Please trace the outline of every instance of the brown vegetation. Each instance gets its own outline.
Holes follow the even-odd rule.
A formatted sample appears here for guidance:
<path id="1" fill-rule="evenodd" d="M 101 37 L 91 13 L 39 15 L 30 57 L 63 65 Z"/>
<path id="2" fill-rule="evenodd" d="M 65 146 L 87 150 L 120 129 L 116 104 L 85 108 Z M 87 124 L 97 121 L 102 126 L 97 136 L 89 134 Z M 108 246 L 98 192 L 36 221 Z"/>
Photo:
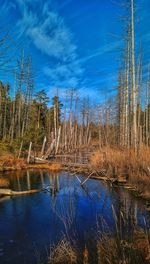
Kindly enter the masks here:
<path id="1" fill-rule="evenodd" d="M 53 171 L 57 171 L 61 170 L 61 164 L 59 163 L 49 163 L 41 164 L 43 163 L 35 164 L 27 164 L 26 160 L 21 158 L 17 158 L 14 156 L 10 154 L 6 155 L 0 156 L 0 171 L 9 171 L 25 169 L 31 168 L 38 169 L 44 169 Z"/>
<path id="2" fill-rule="evenodd" d="M 134 229 L 133 235 L 130 239 L 126 238 L 122 239 L 118 236 L 115 236 L 110 233 L 104 233 L 98 232 L 98 236 L 96 241 L 97 248 L 95 251 L 96 263 L 101 264 L 116 264 L 120 263 L 125 264 L 148 264 L 150 260 L 150 247 L 147 235 L 143 231 L 142 229 Z M 68 264 L 73 263 L 80 263 L 87 264 L 91 263 L 89 259 L 91 248 L 87 248 L 86 245 L 82 253 L 72 245 L 65 236 L 57 245 L 52 247 L 50 251 L 49 264 L 53 263 L 60 263 L 58 264 L 64 263 Z"/>
<path id="3" fill-rule="evenodd" d="M 53 264 L 66 263 L 70 264 L 77 263 L 77 253 L 75 249 L 74 250 L 71 244 L 67 239 L 65 236 L 58 244 L 59 245 L 55 246 L 52 248 L 51 249 L 49 260 L 48 264 Z"/>
<path id="4" fill-rule="evenodd" d="M 100 238 L 99 239 L 97 243 L 98 263 L 113 264 L 123 263 L 126 264 L 148 264 L 150 260 L 150 247 L 149 242 L 146 235 L 145 234 L 142 230 L 135 230 L 131 241 L 126 240 L 126 239 L 122 240 L 116 237 L 111 237 L 110 239 L 110 235 L 104 235 Z"/>
<path id="5" fill-rule="evenodd" d="M 12 155 L 9 155 L 5 156 L 0 156 L 0 171 L 15 170 L 25 169 L 26 168 L 26 164 L 24 159 L 19 159 Z"/>
<path id="6" fill-rule="evenodd" d="M 91 166 L 98 171 L 105 169 L 107 177 L 114 177 L 116 180 L 120 177 L 124 177 L 127 181 L 130 184 L 134 185 L 135 188 L 140 195 L 140 193 L 146 198 L 150 198 L 150 150 L 148 147 L 144 146 L 140 149 L 138 156 L 132 149 L 128 149 L 111 147 L 106 147 L 93 153 L 91 157 Z"/>
<path id="7" fill-rule="evenodd" d="M 53 171 L 57 171 L 56 172 L 61 170 L 61 164 L 59 163 L 48 163 L 42 164 L 43 163 L 39 164 L 29 164 L 28 166 L 29 170 L 30 168 L 41 169 Z"/>
<path id="8" fill-rule="evenodd" d="M 7 179 L 0 177 L 0 187 L 8 187 L 9 185 L 9 181 Z"/>

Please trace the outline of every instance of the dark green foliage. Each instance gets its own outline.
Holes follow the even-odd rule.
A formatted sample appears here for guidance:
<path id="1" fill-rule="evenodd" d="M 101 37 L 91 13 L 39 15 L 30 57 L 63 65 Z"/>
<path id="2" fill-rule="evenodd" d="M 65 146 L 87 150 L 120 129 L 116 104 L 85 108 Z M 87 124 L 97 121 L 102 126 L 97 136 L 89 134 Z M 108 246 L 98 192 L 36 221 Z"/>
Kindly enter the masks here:
<path id="1" fill-rule="evenodd" d="M 34 148 L 41 148 L 42 143 L 44 137 L 50 134 L 54 127 L 54 107 L 56 107 L 57 113 L 57 125 L 61 124 L 61 111 L 62 105 L 60 101 L 58 96 L 53 97 L 52 102 L 53 103 L 52 107 L 48 107 L 49 99 L 45 91 L 46 90 L 41 90 L 34 95 L 33 99 L 25 97 L 23 93 L 19 88 L 16 93 L 15 97 L 11 98 L 9 94 L 9 84 L 4 84 L 0 81 L 0 141 L 6 142 L 12 146 L 14 145 L 16 149 L 20 148 L 21 143 L 23 140 L 23 149 L 27 149 L 31 140 Z"/>

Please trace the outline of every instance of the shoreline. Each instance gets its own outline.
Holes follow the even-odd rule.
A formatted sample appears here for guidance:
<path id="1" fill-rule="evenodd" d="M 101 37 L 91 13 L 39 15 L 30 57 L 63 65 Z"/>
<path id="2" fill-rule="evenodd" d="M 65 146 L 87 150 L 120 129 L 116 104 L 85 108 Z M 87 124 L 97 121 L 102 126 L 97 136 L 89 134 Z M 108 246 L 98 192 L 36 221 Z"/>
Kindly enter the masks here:
<path id="1" fill-rule="evenodd" d="M 91 165 L 87 164 L 78 164 L 62 163 L 62 164 L 58 162 L 36 163 L 32 163 L 28 164 L 22 158 L 21 161 L 23 161 L 20 166 L 14 166 L 16 165 L 10 166 L 0 166 L 0 177 L 1 177 L 3 173 L 25 170 L 48 170 L 53 172 L 66 171 L 73 173 L 73 175 L 80 174 L 82 174 L 92 179 L 99 180 L 106 182 L 110 184 L 114 187 L 122 187 L 126 190 L 130 191 L 137 198 L 143 199 L 149 203 L 150 203 L 150 196 L 146 195 L 138 190 L 138 186 L 134 185 L 135 184 L 130 183 L 130 181 L 124 177 L 120 177 L 116 175 L 115 177 L 108 177 L 107 175 L 103 175 L 105 172 L 105 170 L 101 170 L 99 171 L 93 168 Z M 2 189 L 3 187 L 5 187 L 0 185 Z M 150 211 L 150 208 L 147 209 Z"/>

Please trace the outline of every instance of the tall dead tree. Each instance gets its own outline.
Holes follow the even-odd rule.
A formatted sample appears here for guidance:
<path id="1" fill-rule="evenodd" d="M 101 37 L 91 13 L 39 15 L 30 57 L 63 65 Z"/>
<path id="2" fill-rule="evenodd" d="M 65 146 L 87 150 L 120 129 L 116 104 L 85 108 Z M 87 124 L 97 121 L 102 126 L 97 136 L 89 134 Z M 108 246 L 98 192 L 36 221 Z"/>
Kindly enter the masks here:
<path id="1" fill-rule="evenodd" d="M 136 85 L 135 68 L 135 36 L 134 13 L 135 13 L 134 0 L 131 0 L 131 71 L 132 77 L 131 75 L 132 81 L 132 91 L 131 89 L 132 95 L 132 130 L 132 145 L 134 148 L 136 152 L 137 149 L 137 89 Z"/>

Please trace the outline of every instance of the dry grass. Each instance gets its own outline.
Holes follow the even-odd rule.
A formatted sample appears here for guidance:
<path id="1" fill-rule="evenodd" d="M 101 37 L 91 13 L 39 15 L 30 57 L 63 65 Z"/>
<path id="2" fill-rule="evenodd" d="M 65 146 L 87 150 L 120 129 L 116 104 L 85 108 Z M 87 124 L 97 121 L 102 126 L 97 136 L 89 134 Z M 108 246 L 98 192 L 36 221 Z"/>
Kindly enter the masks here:
<path id="1" fill-rule="evenodd" d="M 107 233 L 97 232 L 98 236 L 96 240 L 97 248 L 94 253 L 96 258 L 96 262 L 91 262 L 89 257 L 91 253 L 92 247 L 86 247 L 82 252 L 82 258 L 79 252 L 74 246 L 73 247 L 65 235 L 64 238 L 55 246 L 50 249 L 50 254 L 48 264 L 74 264 L 78 263 L 87 264 L 91 263 L 104 264 L 149 264 L 150 258 L 150 247 L 147 235 L 146 235 L 142 229 L 135 229 L 133 233 L 133 237 L 129 239 L 127 238 L 121 239 L 117 236 L 111 234 L 111 232 Z"/>
<path id="2" fill-rule="evenodd" d="M 119 264 L 117 263 L 124 264 L 148 264 L 150 260 L 150 246 L 147 237 L 143 231 L 141 230 L 135 230 L 133 236 L 132 241 L 125 240 L 121 240 L 116 237 L 113 237 L 109 235 L 104 234 L 97 242 L 97 246 L 98 264 Z"/>
<path id="3" fill-rule="evenodd" d="M 24 169 L 26 168 L 26 164 L 24 160 L 25 159 L 19 159 L 15 157 L 12 155 L 9 155 L 5 156 L 0 156 L 0 169 L 1 171 L 12 170 L 17 170 Z"/>
<path id="4" fill-rule="evenodd" d="M 112 167 L 116 168 L 117 167 L 123 169 L 129 169 L 133 171 L 138 169 L 145 169 L 149 167 L 150 165 L 150 148 L 144 147 L 141 148 L 139 155 L 136 155 L 134 151 L 131 148 L 130 150 L 121 148 L 114 148 L 106 147 L 101 150 L 94 152 L 91 158 L 91 163 L 94 167 L 99 168 L 107 168 L 109 164 Z"/>
<path id="5" fill-rule="evenodd" d="M 136 153 L 131 149 L 130 150 L 121 148 L 115 148 L 106 147 L 101 150 L 94 152 L 91 158 L 91 165 L 94 169 L 99 170 L 105 169 L 108 177 L 115 177 L 126 176 L 127 179 L 128 177 L 129 183 L 130 183 L 134 185 L 139 193 L 142 193 L 145 197 L 150 198 L 150 148 L 143 146 L 140 150 L 139 155 L 134 154 Z"/>
<path id="6" fill-rule="evenodd" d="M 49 170 L 54 171 L 60 171 L 61 169 L 61 164 L 58 163 L 54 164 L 56 163 L 52 164 L 48 164 Z"/>
<path id="7" fill-rule="evenodd" d="M 9 171 L 25 169 L 31 168 L 36 169 L 44 169 L 56 172 L 61 170 L 61 164 L 57 163 L 53 163 L 49 164 L 50 163 L 42 164 L 27 164 L 25 159 L 19 159 L 12 155 L 2 155 L 4 156 L 0 156 L 0 171 Z"/>
<path id="8" fill-rule="evenodd" d="M 48 264 L 58 264 L 62 263 L 69 264 L 77 263 L 77 253 L 75 249 L 74 250 L 70 243 L 65 236 L 57 245 L 52 248 L 51 249 L 49 260 Z"/>
<path id="9" fill-rule="evenodd" d="M 28 165 L 28 168 L 31 168 L 48 170 L 56 172 L 61 170 L 61 164 L 57 163 L 53 163 L 51 164 L 48 163 L 44 164 L 32 164 Z"/>
<path id="10" fill-rule="evenodd" d="M 7 179 L 0 177 L 0 187 L 8 187 L 9 185 L 9 181 Z"/>

